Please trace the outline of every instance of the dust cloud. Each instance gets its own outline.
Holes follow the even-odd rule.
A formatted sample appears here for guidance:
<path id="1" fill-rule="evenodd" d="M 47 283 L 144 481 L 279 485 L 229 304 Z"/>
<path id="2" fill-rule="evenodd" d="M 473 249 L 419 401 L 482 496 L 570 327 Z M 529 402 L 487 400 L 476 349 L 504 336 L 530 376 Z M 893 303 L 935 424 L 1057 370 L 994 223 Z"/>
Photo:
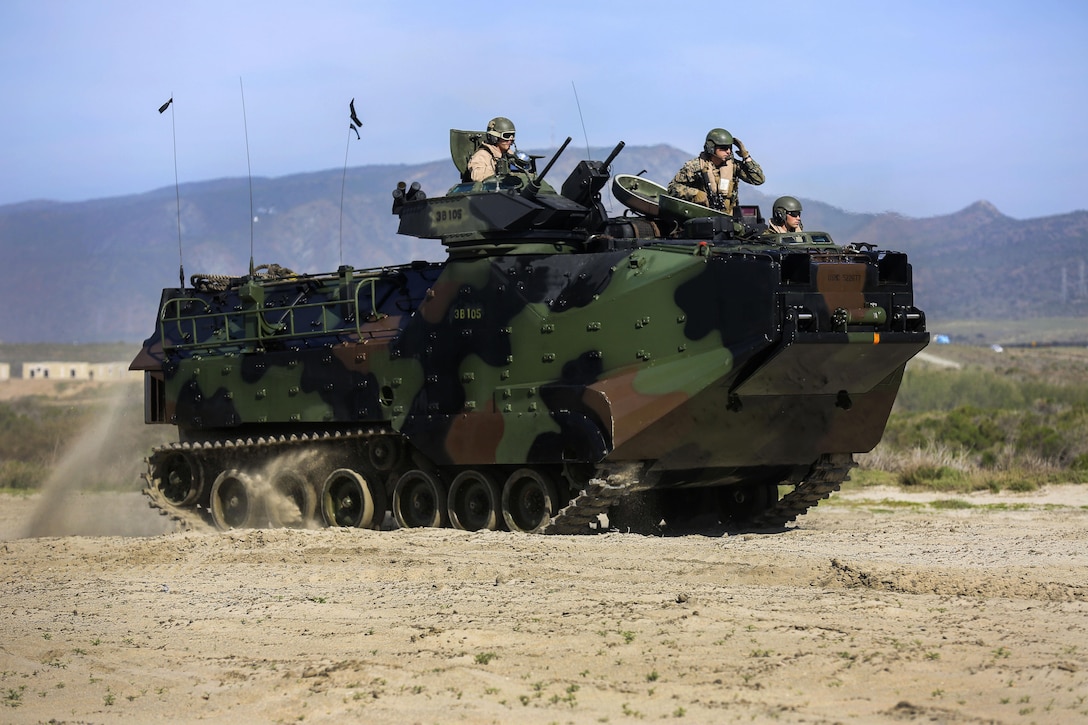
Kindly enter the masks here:
<path id="1" fill-rule="evenodd" d="M 35 497 L 36 505 L 24 528 L 22 537 L 47 537 L 77 535 L 109 535 L 150 536 L 172 530 L 171 525 L 148 508 L 145 497 L 138 492 L 141 485 L 140 473 L 144 470 L 144 457 L 158 441 L 174 433 L 158 427 L 148 430 L 143 421 L 141 384 L 115 383 L 101 387 L 106 396 L 78 437 L 58 454 L 58 459 L 49 478 Z"/>

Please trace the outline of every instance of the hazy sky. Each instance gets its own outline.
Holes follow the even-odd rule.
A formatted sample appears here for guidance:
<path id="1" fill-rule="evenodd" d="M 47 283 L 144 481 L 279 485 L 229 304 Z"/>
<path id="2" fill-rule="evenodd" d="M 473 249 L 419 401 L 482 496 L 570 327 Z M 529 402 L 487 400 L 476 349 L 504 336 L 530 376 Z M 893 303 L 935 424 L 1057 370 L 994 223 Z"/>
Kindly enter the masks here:
<path id="1" fill-rule="evenodd" d="M 1012 217 L 1027 218 L 1088 208 L 1088 3 L 1078 0 L 910 1 L 663 2 L 659 0 L 492 2 L 446 0 L 261 2 L 221 0 L 3 0 L 0 14 L 0 205 L 37 198 L 71 201 L 136 193 L 174 185 L 174 141 L 170 115 L 156 109 L 173 94 L 178 176 L 182 182 L 247 175 L 246 127 L 253 175 L 273 176 L 335 168 L 375 163 L 410 163 L 449 159 L 448 129 L 479 129 L 495 114 L 514 119 L 521 149 L 541 149 L 573 136 L 571 154 L 598 145 L 666 143 L 695 154 L 710 127 L 723 126 L 743 140 L 768 177 L 762 191 L 822 200 L 851 211 L 896 211 L 911 216 L 945 215 L 984 198 Z M 364 124 L 361 140 L 348 145 L 348 101 L 353 97 Z"/>

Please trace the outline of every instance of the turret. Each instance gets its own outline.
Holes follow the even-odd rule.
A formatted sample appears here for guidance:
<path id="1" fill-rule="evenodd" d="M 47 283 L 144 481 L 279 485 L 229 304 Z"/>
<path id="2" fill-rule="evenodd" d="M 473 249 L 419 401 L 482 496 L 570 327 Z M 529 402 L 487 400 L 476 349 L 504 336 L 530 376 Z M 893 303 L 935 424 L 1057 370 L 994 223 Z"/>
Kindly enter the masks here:
<path id="1" fill-rule="evenodd" d="M 422 238 L 439 239 L 453 252 L 502 253 L 537 250 L 542 243 L 552 251 L 572 248 L 582 243 L 605 224 L 606 214 L 601 203 L 600 192 L 610 176 L 610 165 L 625 144 L 620 142 L 605 161 L 582 160 L 563 183 L 559 193 L 543 180 L 571 140 L 569 136 L 543 170 L 535 174 L 535 156 L 525 165 L 503 164 L 496 175 L 481 182 L 464 182 L 452 188 L 445 196 L 428 198 L 413 184 L 414 194 L 402 182 L 394 192 L 393 213 L 400 217 L 398 233 Z M 451 142 L 455 163 L 463 157 L 463 144 Z M 451 138 L 469 132 L 451 131 Z"/>

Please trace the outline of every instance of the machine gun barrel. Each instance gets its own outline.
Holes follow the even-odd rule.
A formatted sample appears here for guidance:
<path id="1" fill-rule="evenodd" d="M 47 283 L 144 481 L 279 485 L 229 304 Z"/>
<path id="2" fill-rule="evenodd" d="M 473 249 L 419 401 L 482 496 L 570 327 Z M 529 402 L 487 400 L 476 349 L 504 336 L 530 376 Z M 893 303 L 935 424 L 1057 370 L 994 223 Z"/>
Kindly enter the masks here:
<path id="1" fill-rule="evenodd" d="M 543 177 L 545 176 L 568 145 L 572 139 L 569 135 L 553 156 L 545 167 L 536 177 L 531 179 L 528 185 L 522 193 L 527 198 L 534 197 L 541 190 Z"/>
<path id="2" fill-rule="evenodd" d="M 550 160 L 541 173 L 537 175 L 536 181 L 535 185 L 539 188 L 539 183 L 552 167 L 562 153 L 572 140 L 572 138 L 568 136 L 564 142 Z"/>
<path id="3" fill-rule="evenodd" d="M 615 158 L 616 158 L 625 145 L 625 141 L 620 141 L 607 158 L 602 162 L 601 167 L 603 169 L 607 169 Z"/>

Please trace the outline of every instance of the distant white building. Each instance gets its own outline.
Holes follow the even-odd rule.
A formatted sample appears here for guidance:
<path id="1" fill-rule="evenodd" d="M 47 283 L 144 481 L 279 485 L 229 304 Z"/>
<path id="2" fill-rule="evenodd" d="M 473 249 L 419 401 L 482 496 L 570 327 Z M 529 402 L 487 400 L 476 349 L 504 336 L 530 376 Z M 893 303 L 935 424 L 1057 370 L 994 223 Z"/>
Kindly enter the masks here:
<path id="1" fill-rule="evenodd" d="M 0 363 L 0 381 L 5 381 L 10 379 L 11 367 L 10 363 Z"/>
<path id="2" fill-rule="evenodd" d="M 90 380 L 90 364 L 83 362 L 66 362 L 46 361 L 44 362 L 27 362 L 23 364 L 23 379 L 76 380 Z"/>
<path id="3" fill-rule="evenodd" d="M 128 362 L 117 362 L 99 363 L 42 361 L 42 362 L 24 362 L 22 378 L 27 379 L 120 381 L 128 379 L 137 380 L 142 379 L 142 371 L 128 371 Z"/>
<path id="4" fill-rule="evenodd" d="M 138 381 L 142 381 L 143 377 L 143 371 L 129 371 L 129 362 L 109 362 L 107 363 L 96 363 L 90 365 L 90 375 L 92 380 L 111 381 L 131 380 Z"/>

